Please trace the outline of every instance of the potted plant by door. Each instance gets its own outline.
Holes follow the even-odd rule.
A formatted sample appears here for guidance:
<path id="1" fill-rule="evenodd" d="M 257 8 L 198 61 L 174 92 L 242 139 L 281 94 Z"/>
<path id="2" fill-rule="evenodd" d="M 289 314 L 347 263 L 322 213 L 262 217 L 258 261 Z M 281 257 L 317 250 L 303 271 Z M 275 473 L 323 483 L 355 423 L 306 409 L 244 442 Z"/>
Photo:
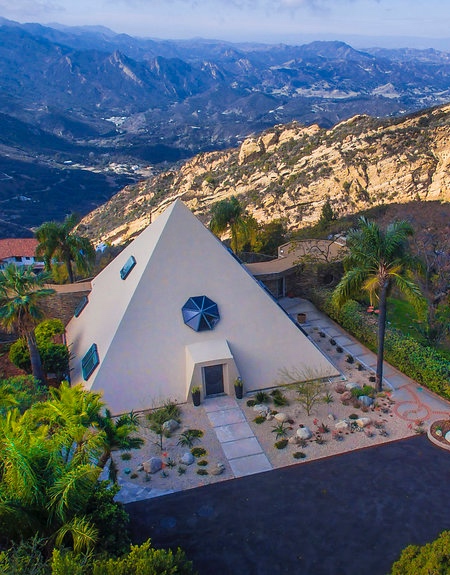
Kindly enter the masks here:
<path id="1" fill-rule="evenodd" d="M 192 392 L 192 398 L 194 406 L 199 406 L 201 402 L 200 399 L 201 399 L 201 395 L 200 387 L 196 386 L 195 385 L 192 389 L 191 394 Z"/>
<path id="2" fill-rule="evenodd" d="M 237 377 L 234 383 L 235 394 L 237 399 L 242 399 L 243 395 L 243 382 L 241 378 L 242 377 Z"/>

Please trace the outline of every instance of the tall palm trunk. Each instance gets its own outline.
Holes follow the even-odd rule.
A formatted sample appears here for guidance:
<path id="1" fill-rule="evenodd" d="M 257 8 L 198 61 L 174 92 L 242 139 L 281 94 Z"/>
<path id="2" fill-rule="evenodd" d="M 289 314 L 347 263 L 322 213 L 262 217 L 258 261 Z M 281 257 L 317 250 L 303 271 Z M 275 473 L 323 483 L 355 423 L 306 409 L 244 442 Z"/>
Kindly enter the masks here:
<path id="1" fill-rule="evenodd" d="M 70 257 L 68 257 L 65 259 L 65 263 L 69 278 L 70 283 L 74 283 L 74 276 L 72 264 Z"/>
<path id="2" fill-rule="evenodd" d="M 42 382 L 45 382 L 45 377 L 39 352 L 36 341 L 34 330 L 32 330 L 25 335 L 30 355 L 32 373 L 35 378 Z"/>
<path id="3" fill-rule="evenodd" d="M 388 282 L 385 282 L 380 292 L 379 305 L 378 328 L 378 344 L 377 357 L 376 380 L 376 390 L 381 393 L 382 390 L 384 350 L 386 326 L 387 308 L 387 302 Z"/>

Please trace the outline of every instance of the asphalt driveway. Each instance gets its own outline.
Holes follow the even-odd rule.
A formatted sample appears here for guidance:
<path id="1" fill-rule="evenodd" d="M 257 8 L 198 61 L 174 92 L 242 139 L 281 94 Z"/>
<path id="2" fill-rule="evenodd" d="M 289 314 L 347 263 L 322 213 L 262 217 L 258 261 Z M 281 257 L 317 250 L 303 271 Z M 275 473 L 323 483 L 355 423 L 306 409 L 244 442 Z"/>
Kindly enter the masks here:
<path id="1" fill-rule="evenodd" d="M 130 514 L 133 542 L 140 543 L 150 537 L 156 547 L 181 547 L 193 562 L 200 575 L 352 575 L 359 572 L 369 575 L 386 575 L 404 547 L 411 543 L 424 543 L 433 539 L 444 529 L 450 529 L 450 453 L 431 444 L 424 435 L 323 460 L 302 463 L 289 467 L 130 504 L 125 507 Z"/>

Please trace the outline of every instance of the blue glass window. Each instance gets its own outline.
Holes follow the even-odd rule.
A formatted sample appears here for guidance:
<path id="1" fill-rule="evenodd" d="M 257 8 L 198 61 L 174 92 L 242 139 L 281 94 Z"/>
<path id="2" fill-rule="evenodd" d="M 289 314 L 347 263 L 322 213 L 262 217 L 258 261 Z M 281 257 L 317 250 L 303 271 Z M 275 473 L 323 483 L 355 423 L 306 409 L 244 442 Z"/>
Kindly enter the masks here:
<path id="1" fill-rule="evenodd" d="M 136 264 L 136 259 L 132 256 L 130 256 L 120 271 L 120 276 L 122 280 L 125 280 L 132 270 Z"/>
<path id="2" fill-rule="evenodd" d="M 217 304 L 205 295 L 201 296 L 190 297 L 182 308 L 183 322 L 195 331 L 199 331 L 212 330 L 220 319 L 220 316 Z"/>
<path id="3" fill-rule="evenodd" d="M 95 369 L 99 364 L 99 357 L 97 347 L 94 342 L 87 352 L 84 356 L 82 360 L 82 372 L 84 380 L 87 381 Z"/>
<path id="4" fill-rule="evenodd" d="M 88 303 L 88 296 L 83 296 L 76 307 L 75 311 L 74 312 L 74 317 L 79 317 L 79 316 Z"/>

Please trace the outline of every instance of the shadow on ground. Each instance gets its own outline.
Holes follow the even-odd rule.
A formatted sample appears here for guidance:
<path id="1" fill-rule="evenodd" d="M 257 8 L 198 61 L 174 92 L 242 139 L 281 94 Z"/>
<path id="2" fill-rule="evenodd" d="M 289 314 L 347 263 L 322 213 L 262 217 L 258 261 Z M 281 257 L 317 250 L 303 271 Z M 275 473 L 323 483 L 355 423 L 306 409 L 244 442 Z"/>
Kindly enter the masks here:
<path id="1" fill-rule="evenodd" d="M 404 547 L 411 543 L 421 544 L 433 539 L 443 530 L 450 528 L 448 509 L 448 491 L 450 483 L 450 453 L 431 444 L 424 435 L 323 460 L 310 462 L 127 505 L 131 520 L 133 542 L 139 543 L 150 537 L 156 547 L 182 547 L 200 574 L 241 575 L 349 575 L 357 571 L 373 575 L 386 575 Z"/>

